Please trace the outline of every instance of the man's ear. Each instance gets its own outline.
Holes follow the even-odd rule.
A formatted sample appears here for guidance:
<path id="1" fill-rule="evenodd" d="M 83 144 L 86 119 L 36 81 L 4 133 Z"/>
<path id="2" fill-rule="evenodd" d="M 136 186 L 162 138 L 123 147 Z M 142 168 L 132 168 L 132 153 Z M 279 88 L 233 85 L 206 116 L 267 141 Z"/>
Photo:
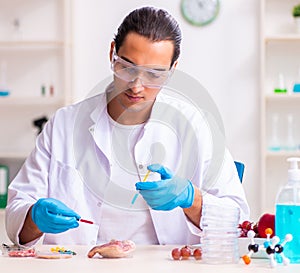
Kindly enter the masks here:
<path id="1" fill-rule="evenodd" d="M 178 63 L 178 60 L 176 60 L 173 65 L 174 69 L 175 69 Z"/>
<path id="2" fill-rule="evenodd" d="M 112 61 L 113 49 L 114 51 L 115 46 L 115 42 L 113 41 L 112 40 L 111 44 L 109 56 L 110 61 Z"/>

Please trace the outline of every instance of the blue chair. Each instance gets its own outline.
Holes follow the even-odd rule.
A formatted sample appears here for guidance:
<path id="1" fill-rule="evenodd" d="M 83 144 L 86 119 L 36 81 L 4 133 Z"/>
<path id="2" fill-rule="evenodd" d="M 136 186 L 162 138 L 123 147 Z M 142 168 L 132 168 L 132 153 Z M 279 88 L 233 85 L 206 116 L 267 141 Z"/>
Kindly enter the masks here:
<path id="1" fill-rule="evenodd" d="M 241 184 L 242 182 L 244 172 L 245 166 L 243 163 L 236 161 L 233 162 L 235 163 L 239 178 L 240 178 Z"/>

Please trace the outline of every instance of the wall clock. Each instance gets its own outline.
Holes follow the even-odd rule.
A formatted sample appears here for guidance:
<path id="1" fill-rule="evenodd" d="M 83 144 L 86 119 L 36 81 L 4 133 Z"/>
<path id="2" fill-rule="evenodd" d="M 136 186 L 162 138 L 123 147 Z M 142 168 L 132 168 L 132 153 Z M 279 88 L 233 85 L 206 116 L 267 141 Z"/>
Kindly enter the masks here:
<path id="1" fill-rule="evenodd" d="M 181 12 L 184 18 L 191 24 L 197 26 L 203 26 L 208 24 L 212 22 L 217 16 L 219 12 L 220 7 L 220 3 L 219 0 L 181 0 L 180 9 L 181 7 Z"/>

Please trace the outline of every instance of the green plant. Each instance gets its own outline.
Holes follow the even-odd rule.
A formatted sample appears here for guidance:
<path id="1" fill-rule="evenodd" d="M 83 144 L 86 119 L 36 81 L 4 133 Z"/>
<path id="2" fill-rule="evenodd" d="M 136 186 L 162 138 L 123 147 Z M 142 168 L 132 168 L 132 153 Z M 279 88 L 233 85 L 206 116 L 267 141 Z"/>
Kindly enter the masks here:
<path id="1" fill-rule="evenodd" d="M 294 5 L 292 13 L 294 17 L 300 17 L 300 4 L 299 4 L 295 6 Z"/>

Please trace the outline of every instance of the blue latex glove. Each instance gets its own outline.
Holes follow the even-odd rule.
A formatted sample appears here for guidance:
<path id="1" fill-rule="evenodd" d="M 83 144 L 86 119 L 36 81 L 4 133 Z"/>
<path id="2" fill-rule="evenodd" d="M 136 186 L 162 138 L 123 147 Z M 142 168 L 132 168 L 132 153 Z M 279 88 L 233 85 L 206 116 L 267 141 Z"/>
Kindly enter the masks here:
<path id="1" fill-rule="evenodd" d="M 56 199 L 50 198 L 41 198 L 33 205 L 31 213 L 32 219 L 37 226 L 42 232 L 47 233 L 60 233 L 79 226 L 78 221 L 81 217 L 76 213 L 60 201 Z"/>
<path id="2" fill-rule="evenodd" d="M 150 182 L 139 182 L 135 184 L 136 188 L 140 193 L 151 208 L 155 210 L 171 210 L 178 206 L 182 208 L 187 208 L 191 206 L 193 202 L 194 198 L 194 188 L 192 184 L 189 180 L 180 178 L 173 175 L 171 171 L 163 166 L 159 164 L 153 164 L 148 166 L 148 170 L 159 173 L 161 176 L 161 180 L 157 181 Z"/>

